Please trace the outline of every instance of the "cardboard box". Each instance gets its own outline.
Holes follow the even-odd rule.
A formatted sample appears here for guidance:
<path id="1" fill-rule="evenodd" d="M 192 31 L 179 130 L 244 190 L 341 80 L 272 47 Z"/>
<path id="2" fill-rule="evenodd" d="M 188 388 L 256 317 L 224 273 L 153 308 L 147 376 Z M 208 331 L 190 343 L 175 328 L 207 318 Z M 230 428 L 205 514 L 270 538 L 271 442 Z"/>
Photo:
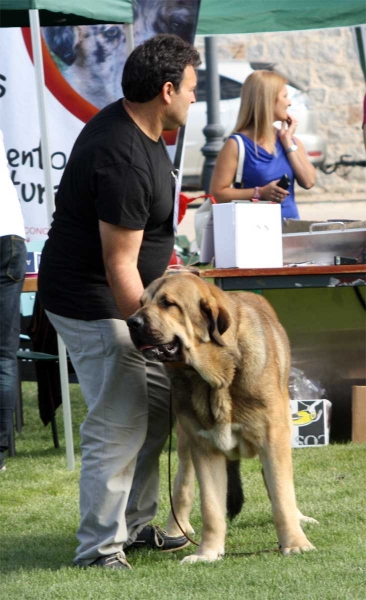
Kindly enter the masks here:
<path id="1" fill-rule="evenodd" d="M 33 274 L 37 274 L 39 270 L 40 261 L 41 257 L 41 252 L 27 252 L 26 267 L 26 274 L 30 275 Z"/>
<path id="2" fill-rule="evenodd" d="M 331 404 L 330 400 L 320 399 L 310 400 L 291 400 L 290 403 L 293 425 L 292 448 L 298 448 L 314 446 L 322 446 L 329 445 Z"/>
<path id="3" fill-rule="evenodd" d="M 279 204 L 260 202 L 233 201 L 229 203 L 213 205 L 214 244 L 215 250 L 215 268 L 260 268 L 283 267 L 282 250 L 282 232 L 281 209 Z"/>
<path id="4" fill-rule="evenodd" d="M 358 443 L 366 443 L 366 386 L 352 386 L 352 441 Z"/>

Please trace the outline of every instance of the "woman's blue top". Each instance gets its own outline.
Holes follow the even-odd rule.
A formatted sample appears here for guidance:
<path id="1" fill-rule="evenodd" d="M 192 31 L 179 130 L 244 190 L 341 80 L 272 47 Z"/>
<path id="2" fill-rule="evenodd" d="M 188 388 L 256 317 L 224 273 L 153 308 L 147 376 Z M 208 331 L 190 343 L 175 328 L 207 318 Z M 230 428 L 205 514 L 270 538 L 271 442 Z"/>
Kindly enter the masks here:
<path id="1" fill-rule="evenodd" d="M 274 180 L 279 180 L 286 172 L 289 177 L 291 182 L 288 189 L 289 194 L 281 204 L 281 213 L 283 218 L 299 219 L 299 214 L 294 195 L 294 172 L 288 160 L 284 149 L 278 137 L 276 140 L 276 155 L 269 153 L 257 144 L 257 154 L 255 145 L 253 141 L 242 133 L 239 133 L 245 145 L 245 157 L 242 180 L 244 188 L 250 188 L 261 187 L 269 183 Z M 236 139 L 233 134 L 231 138 Z"/>

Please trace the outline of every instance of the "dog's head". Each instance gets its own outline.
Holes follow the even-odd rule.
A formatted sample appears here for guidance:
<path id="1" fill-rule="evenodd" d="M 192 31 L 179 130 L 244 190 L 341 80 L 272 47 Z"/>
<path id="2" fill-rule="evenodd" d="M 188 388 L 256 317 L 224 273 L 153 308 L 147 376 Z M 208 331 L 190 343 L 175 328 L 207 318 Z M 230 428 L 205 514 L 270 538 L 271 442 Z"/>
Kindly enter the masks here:
<path id="1" fill-rule="evenodd" d="M 199 0 L 172 0 L 137 0 L 134 4 L 134 36 L 136 45 L 153 36 L 160 33 L 170 33 L 178 35 L 188 42 L 193 43 L 194 37 L 194 26 L 196 22 L 199 8 Z"/>
<path id="2" fill-rule="evenodd" d="M 68 66 L 72 65 L 76 60 L 90 67 L 90 63 L 101 66 L 108 60 L 115 55 L 116 49 L 120 48 L 121 44 L 125 42 L 125 35 L 122 25 L 91 25 L 87 26 L 61 26 L 43 27 L 42 30 L 45 40 L 51 51 Z"/>
<path id="3" fill-rule="evenodd" d="M 79 26 L 67 26 L 43 27 L 44 38 L 53 54 L 58 57 L 61 73 L 68 83 L 74 89 L 85 99 L 98 108 L 102 108 L 107 104 L 116 100 L 121 96 L 121 75 L 125 59 L 125 34 L 123 25 L 83 25 Z"/>
<path id="4" fill-rule="evenodd" d="M 133 315 L 127 321 L 132 341 L 147 359 L 165 362 L 175 361 L 191 364 L 191 358 L 199 345 L 206 344 L 213 344 L 217 346 L 225 346 L 226 342 L 223 336 L 230 326 L 230 314 L 225 301 L 225 294 L 216 287 L 207 283 L 195 274 L 186 272 L 165 275 L 151 283 L 145 291 L 141 299 L 141 308 Z"/>

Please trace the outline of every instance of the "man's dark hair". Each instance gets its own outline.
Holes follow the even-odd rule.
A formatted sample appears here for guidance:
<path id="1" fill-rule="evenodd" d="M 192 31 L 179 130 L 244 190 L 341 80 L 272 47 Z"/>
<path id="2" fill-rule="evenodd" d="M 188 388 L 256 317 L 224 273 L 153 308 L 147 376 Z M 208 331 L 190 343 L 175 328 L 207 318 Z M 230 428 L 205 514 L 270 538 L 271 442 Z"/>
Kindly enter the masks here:
<path id="1" fill-rule="evenodd" d="M 175 34 L 158 34 L 135 48 L 126 60 L 122 78 L 123 93 L 128 101 L 142 103 L 147 102 L 155 98 L 160 92 L 164 84 L 168 81 L 172 83 L 177 92 L 183 79 L 184 70 L 187 66 L 198 67 L 201 62 L 199 54 L 193 46 Z"/>

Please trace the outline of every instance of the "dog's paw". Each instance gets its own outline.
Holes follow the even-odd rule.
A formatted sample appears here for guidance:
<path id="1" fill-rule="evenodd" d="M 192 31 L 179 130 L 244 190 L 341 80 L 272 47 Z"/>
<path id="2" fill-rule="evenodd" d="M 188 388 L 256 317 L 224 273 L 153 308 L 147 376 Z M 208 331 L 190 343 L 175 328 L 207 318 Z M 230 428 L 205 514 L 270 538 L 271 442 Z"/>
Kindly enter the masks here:
<path id="1" fill-rule="evenodd" d="M 283 556 L 288 556 L 292 554 L 299 554 L 303 552 L 314 551 L 316 551 L 316 548 L 307 540 L 306 539 L 306 543 L 303 544 L 298 546 L 287 547 L 281 548 L 281 553 L 282 551 Z"/>
<path id="2" fill-rule="evenodd" d="M 181 561 L 181 564 L 192 564 L 198 562 L 212 562 L 220 560 L 223 558 L 223 554 L 221 554 L 218 552 L 211 551 L 204 554 L 195 554 L 187 556 Z"/>
<path id="3" fill-rule="evenodd" d="M 319 525 L 319 523 L 316 519 L 306 516 L 301 513 L 299 513 L 299 517 L 301 525 L 302 524 L 312 524 Z"/>

